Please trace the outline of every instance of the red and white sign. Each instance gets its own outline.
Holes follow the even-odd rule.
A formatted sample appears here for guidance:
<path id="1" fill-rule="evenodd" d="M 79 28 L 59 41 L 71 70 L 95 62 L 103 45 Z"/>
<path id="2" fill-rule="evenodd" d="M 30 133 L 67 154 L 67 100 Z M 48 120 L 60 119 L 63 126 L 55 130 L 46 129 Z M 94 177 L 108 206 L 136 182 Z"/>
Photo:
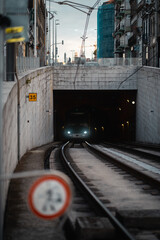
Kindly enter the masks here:
<path id="1" fill-rule="evenodd" d="M 67 181 L 62 178 L 61 176 L 55 175 L 47 175 L 40 178 L 36 181 L 34 183 L 31 187 L 30 191 L 29 192 L 28 199 L 29 205 L 34 214 L 35 214 L 40 217 L 46 219 L 51 219 L 56 218 L 64 214 L 71 202 L 71 190 L 69 185 Z"/>

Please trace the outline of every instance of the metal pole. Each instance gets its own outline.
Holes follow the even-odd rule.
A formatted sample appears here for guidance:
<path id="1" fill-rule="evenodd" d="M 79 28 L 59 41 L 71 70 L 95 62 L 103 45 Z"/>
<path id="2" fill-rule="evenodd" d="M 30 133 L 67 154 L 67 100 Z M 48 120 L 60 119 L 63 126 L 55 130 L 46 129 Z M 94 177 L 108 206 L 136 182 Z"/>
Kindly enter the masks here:
<path id="1" fill-rule="evenodd" d="M 49 55 L 48 56 L 49 60 L 48 58 L 49 62 L 49 66 L 50 66 L 50 62 L 51 52 L 50 54 L 51 46 L 51 38 L 50 40 L 51 36 L 50 31 L 51 31 L 50 24 L 50 15 L 48 18 L 49 21 L 49 25 L 48 23 L 49 27 L 48 29 L 49 33 Z M 50 13 L 50 0 L 49 2 L 49 15 Z"/>
<path id="2" fill-rule="evenodd" d="M 55 65 L 57 62 L 57 25 L 59 25 L 59 23 L 56 23 L 60 20 L 56 19 L 55 22 Z"/>
<path id="3" fill-rule="evenodd" d="M 4 69 L 4 31 L 0 26 L 0 176 L 1 176 L 3 172 L 2 167 L 3 166 L 2 161 L 2 147 L 3 143 L 2 132 L 2 83 L 4 79 L 5 70 Z M 3 188 L 2 181 L 0 181 L 0 240 L 4 239 L 3 238 L 3 215 L 4 217 L 3 209 L 4 211 L 3 206 L 2 200 L 3 192 Z M 4 0 L 0 0 L 0 14 L 4 15 Z"/>
<path id="4" fill-rule="evenodd" d="M 37 38 L 36 33 L 36 20 L 37 22 L 36 18 L 36 14 L 37 10 L 36 3 L 37 0 L 34 0 L 34 57 L 37 57 L 37 48 L 36 50 L 37 41 L 36 36 Z"/>
<path id="5" fill-rule="evenodd" d="M 53 28 L 52 26 L 53 32 L 53 64 L 52 64 L 54 67 L 54 15 L 53 17 Z"/>
<path id="6" fill-rule="evenodd" d="M 156 60 L 155 63 L 156 65 L 154 66 L 159 67 L 159 63 L 158 54 L 159 56 L 158 51 L 158 25 L 159 27 L 158 22 L 158 0 L 155 0 L 155 34 L 156 44 L 155 49 L 156 55 L 155 53 L 156 57 L 155 55 Z"/>
<path id="7" fill-rule="evenodd" d="M 55 21 L 55 65 L 57 62 L 57 50 L 56 52 L 57 48 L 56 50 L 57 46 L 57 33 L 56 20 Z"/>
<path id="8" fill-rule="evenodd" d="M 46 30 L 46 0 L 45 1 L 45 49 L 44 53 L 45 59 L 45 67 L 46 65 L 46 54 L 47 50 L 46 52 L 47 42 L 47 38 L 46 33 L 47 35 Z"/>

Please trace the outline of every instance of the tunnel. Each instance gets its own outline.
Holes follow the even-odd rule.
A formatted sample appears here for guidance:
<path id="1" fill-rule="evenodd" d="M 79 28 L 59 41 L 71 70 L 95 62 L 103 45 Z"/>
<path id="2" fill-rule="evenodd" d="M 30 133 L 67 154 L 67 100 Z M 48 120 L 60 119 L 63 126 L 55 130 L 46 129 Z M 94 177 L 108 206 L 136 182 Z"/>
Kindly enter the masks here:
<path id="1" fill-rule="evenodd" d="M 135 141 L 136 113 L 136 90 L 54 90 L 53 93 L 54 110 L 53 108 L 54 116 L 54 134 L 55 140 L 59 141 L 64 140 L 64 132 L 65 126 L 69 123 L 70 119 L 69 117 L 73 112 L 80 116 L 81 112 L 85 112 L 86 118 L 86 122 L 88 122 L 90 126 L 91 134 L 91 140 L 96 141 L 102 140 L 105 141 L 118 141 L 122 140 L 127 141 Z M 80 122 L 80 117 L 78 117 Z"/>

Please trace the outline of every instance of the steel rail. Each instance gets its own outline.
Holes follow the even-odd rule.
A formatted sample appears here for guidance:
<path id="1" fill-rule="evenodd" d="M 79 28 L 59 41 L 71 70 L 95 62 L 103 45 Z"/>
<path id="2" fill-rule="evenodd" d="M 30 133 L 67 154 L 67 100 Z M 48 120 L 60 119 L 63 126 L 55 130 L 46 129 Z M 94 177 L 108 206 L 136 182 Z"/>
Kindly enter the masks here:
<path id="1" fill-rule="evenodd" d="M 128 231 L 113 215 L 109 210 L 108 208 L 104 206 L 104 205 L 91 190 L 84 182 L 79 176 L 73 168 L 71 162 L 69 161 L 68 160 L 65 154 L 65 151 L 68 146 L 70 142 L 66 142 L 61 148 L 61 156 L 66 169 L 67 169 L 70 174 L 74 177 L 74 181 L 78 182 L 78 183 L 85 193 L 87 193 L 88 196 L 90 200 L 96 204 L 96 208 L 98 208 L 104 216 L 105 215 L 110 221 L 117 230 L 123 235 L 124 239 L 132 240 L 136 240 L 134 238 Z"/>
<path id="2" fill-rule="evenodd" d="M 135 176 L 143 181 L 145 181 L 149 184 L 155 187 L 156 186 L 159 190 L 160 188 L 160 180 L 153 177 L 148 174 L 141 171 L 126 163 L 122 162 L 119 160 L 96 148 L 87 142 L 85 142 L 88 148 L 89 148 L 98 155 L 106 159 L 112 163 L 122 168 L 123 169 L 128 171 Z"/>
<path id="3" fill-rule="evenodd" d="M 158 155 L 154 155 L 154 153 L 152 153 L 146 152 L 137 148 L 136 149 L 129 146 L 129 147 L 126 145 L 115 144 L 109 143 L 105 143 L 103 144 L 106 148 L 106 145 L 109 145 L 120 150 L 124 150 L 124 151 L 132 154 L 137 155 L 141 157 L 145 157 L 143 158 L 156 161 L 159 163 L 160 163 L 160 157 Z M 156 151 L 157 153 L 157 150 Z"/>

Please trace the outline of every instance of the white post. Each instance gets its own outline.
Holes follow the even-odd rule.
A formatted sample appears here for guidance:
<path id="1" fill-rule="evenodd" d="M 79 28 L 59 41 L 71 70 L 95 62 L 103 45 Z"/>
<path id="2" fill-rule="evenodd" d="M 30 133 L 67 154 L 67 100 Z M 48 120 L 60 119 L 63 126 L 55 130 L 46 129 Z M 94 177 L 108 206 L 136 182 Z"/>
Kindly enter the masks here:
<path id="1" fill-rule="evenodd" d="M 53 24 L 52 28 L 53 32 L 53 44 L 52 42 L 53 46 L 52 50 L 53 49 L 52 53 L 53 51 L 53 64 L 52 64 L 54 67 L 54 53 L 55 55 L 54 48 L 54 15 L 53 18 Z"/>
<path id="2" fill-rule="evenodd" d="M 55 65 L 57 62 L 57 25 L 59 25 L 58 21 L 60 20 L 56 19 L 55 22 Z"/>
<path id="3" fill-rule="evenodd" d="M 36 47 L 37 43 L 37 38 L 36 40 L 37 36 L 36 25 L 36 20 L 37 22 L 36 18 L 36 14 L 37 10 L 36 3 L 37 0 L 34 0 L 34 57 L 37 57 L 37 51 Z"/>
<path id="4" fill-rule="evenodd" d="M 0 26 L 0 174 L 1 176 L 3 172 L 2 167 L 3 163 L 2 158 L 2 147 L 3 143 L 2 132 L 2 83 L 4 80 L 4 72 L 5 74 L 4 65 L 4 31 Z M 2 197 L 4 193 L 3 192 L 3 188 L 2 181 L 0 181 L 0 239 L 3 239 L 3 217 L 4 217 Z M 4 15 L 4 1 L 2 0 L 0 0 L 0 14 Z"/>

